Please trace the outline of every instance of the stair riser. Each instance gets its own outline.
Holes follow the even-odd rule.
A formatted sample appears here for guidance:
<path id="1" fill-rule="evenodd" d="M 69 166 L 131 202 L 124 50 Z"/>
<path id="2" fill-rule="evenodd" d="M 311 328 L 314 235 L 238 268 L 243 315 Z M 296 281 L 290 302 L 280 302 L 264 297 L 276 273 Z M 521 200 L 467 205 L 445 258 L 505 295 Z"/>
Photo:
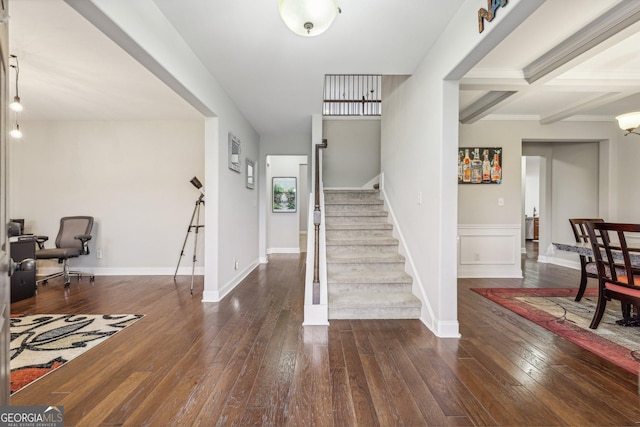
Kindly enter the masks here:
<path id="1" fill-rule="evenodd" d="M 336 254 L 336 255 L 345 254 L 352 254 L 355 256 L 363 256 L 361 257 L 373 256 L 381 254 L 398 254 L 398 245 L 355 245 L 331 245 L 327 243 L 327 255 Z"/>
<path id="2" fill-rule="evenodd" d="M 358 215 L 369 216 L 373 215 L 378 216 L 386 216 L 387 212 L 381 206 L 373 205 L 369 206 L 361 205 L 326 205 L 324 211 L 325 215 L 347 215 L 351 216 Z"/>
<path id="3" fill-rule="evenodd" d="M 327 265 L 328 274 L 352 272 L 386 272 L 395 271 L 404 272 L 404 262 L 382 263 L 368 263 L 364 264 L 360 263 L 332 263 L 328 262 Z"/>
<path id="4" fill-rule="evenodd" d="M 412 292 L 412 283 L 374 283 L 376 284 L 368 283 L 331 283 L 329 286 L 331 295 L 337 295 L 345 293 L 349 293 L 355 291 L 366 291 L 372 293 L 383 293 L 406 292 Z"/>
<path id="5" fill-rule="evenodd" d="M 326 239 L 343 239 L 366 238 L 375 238 L 392 237 L 392 233 L 390 229 L 374 230 L 367 229 L 361 230 L 326 230 Z"/>
<path id="6" fill-rule="evenodd" d="M 349 213 L 349 214 L 342 213 L 332 214 L 334 215 L 325 213 L 326 226 L 327 225 L 361 224 L 365 223 L 370 224 L 380 224 L 387 223 L 387 214 L 383 213 L 376 215 L 368 215 L 364 213 L 354 214 Z"/>
<path id="7" fill-rule="evenodd" d="M 331 193 L 325 191 L 325 203 L 328 203 L 344 201 L 352 201 L 356 200 L 377 201 L 381 200 L 379 193 L 359 193 L 355 194 L 343 193 Z"/>
<path id="8" fill-rule="evenodd" d="M 419 307 L 415 308 L 408 308 L 404 307 L 398 308 L 373 308 L 369 309 L 355 308 L 332 308 L 330 304 L 329 309 L 329 319 L 411 319 L 419 318 L 421 314 L 421 310 Z"/>

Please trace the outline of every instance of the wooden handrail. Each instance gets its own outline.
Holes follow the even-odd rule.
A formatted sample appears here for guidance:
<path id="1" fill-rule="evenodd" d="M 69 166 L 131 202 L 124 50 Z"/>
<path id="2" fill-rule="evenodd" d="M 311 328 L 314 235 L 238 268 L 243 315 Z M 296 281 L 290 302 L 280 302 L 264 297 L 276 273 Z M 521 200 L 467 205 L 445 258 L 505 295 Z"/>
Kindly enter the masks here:
<path id="1" fill-rule="evenodd" d="M 320 302 L 319 256 L 320 252 L 320 230 L 321 220 L 320 197 L 320 170 L 321 166 L 320 157 L 320 149 L 327 147 L 327 139 L 323 139 L 321 144 L 316 144 L 315 157 L 315 187 L 314 194 L 315 198 L 314 219 L 315 238 L 314 247 L 314 266 L 313 289 L 313 304 L 319 304 Z"/>

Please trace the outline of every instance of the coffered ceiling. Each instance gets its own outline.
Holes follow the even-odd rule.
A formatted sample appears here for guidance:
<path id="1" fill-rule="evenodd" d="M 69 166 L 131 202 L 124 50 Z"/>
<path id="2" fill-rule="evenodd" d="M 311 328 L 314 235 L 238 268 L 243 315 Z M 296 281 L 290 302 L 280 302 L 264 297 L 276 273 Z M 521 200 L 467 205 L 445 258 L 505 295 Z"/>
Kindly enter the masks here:
<path id="1" fill-rule="evenodd" d="M 429 1 L 340 0 L 342 12 L 327 33 L 307 40 L 292 33 L 285 27 L 277 13 L 277 0 L 222 1 L 218 0 L 146 0 L 155 4 L 260 133 L 308 132 L 311 113 L 320 111 L 324 74 L 411 74 L 463 0 Z M 618 0 L 547 0 L 535 13 L 461 79 L 460 106 L 462 123 L 496 119 L 534 120 L 544 124 L 564 120 L 612 120 L 617 114 L 640 109 L 640 26 L 640 1 Z M 22 120 L 112 120 L 202 117 L 199 113 L 62 0 L 10 0 L 10 49 L 20 60 L 20 95 L 25 106 Z M 478 8 L 486 6 L 486 1 L 478 0 Z"/>

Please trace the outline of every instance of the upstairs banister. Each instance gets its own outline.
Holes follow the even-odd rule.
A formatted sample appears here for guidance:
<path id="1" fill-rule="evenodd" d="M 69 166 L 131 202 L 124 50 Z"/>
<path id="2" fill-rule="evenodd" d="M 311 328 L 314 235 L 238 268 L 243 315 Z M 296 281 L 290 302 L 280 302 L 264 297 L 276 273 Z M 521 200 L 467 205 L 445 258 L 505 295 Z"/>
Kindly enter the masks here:
<path id="1" fill-rule="evenodd" d="M 316 149 L 315 156 L 316 160 L 315 165 L 315 183 L 314 194 L 315 198 L 314 217 L 314 234 L 315 238 L 314 245 L 314 265 L 313 288 L 313 304 L 320 304 L 320 236 L 321 214 L 320 191 L 320 170 L 322 166 L 322 162 L 320 160 L 320 149 L 327 147 L 327 139 L 323 139 L 321 144 L 316 144 Z"/>

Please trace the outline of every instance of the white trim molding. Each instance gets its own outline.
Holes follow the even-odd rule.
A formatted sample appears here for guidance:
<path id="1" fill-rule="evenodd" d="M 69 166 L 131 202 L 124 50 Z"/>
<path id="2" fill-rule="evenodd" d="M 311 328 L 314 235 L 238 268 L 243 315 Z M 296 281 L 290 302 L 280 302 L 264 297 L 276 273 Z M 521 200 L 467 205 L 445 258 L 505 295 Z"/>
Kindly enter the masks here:
<path id="1" fill-rule="evenodd" d="M 521 240 L 521 224 L 502 225 L 498 224 L 458 224 L 458 278 L 522 278 L 520 238 Z"/>

